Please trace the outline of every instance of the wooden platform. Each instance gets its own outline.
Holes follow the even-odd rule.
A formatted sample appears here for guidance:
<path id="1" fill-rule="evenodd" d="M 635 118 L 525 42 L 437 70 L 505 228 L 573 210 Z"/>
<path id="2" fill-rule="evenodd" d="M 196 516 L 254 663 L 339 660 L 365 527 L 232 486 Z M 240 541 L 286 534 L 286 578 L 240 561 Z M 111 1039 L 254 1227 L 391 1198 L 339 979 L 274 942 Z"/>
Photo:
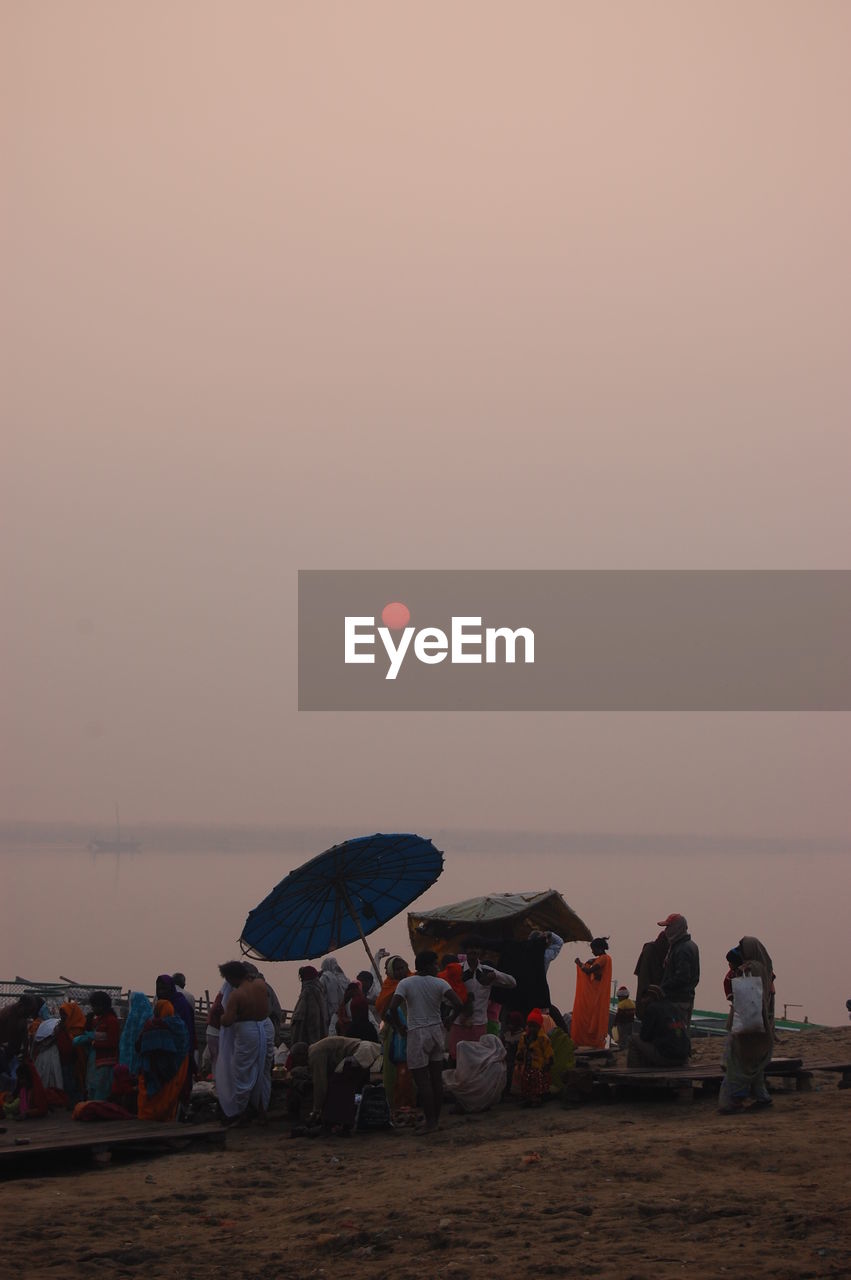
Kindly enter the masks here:
<path id="1" fill-rule="evenodd" d="M 846 1089 L 851 1088 L 851 1062 L 838 1063 L 822 1062 L 812 1062 L 804 1065 L 799 1073 L 799 1088 L 809 1088 L 812 1075 L 819 1072 L 839 1074 L 841 1078 L 838 1083 L 839 1089 Z"/>
<path id="2" fill-rule="evenodd" d="M 108 1151 L 121 1146 L 170 1146 L 177 1151 L 195 1140 L 225 1145 L 227 1129 L 218 1122 L 201 1124 L 163 1123 L 133 1119 L 125 1121 L 73 1121 L 68 1113 L 62 1112 L 29 1121 L 3 1121 L 6 1132 L 0 1134 L 0 1169 L 33 1155 L 57 1154 L 66 1151 L 93 1149 Z"/>
<path id="3" fill-rule="evenodd" d="M 575 1060 L 578 1065 L 590 1062 L 604 1062 L 611 1063 L 615 1061 L 621 1050 L 614 1048 L 600 1048 L 596 1049 L 583 1047 L 575 1048 Z"/>
<path id="4" fill-rule="evenodd" d="M 692 1097 L 696 1088 L 713 1089 L 720 1087 L 724 1077 L 723 1067 L 703 1064 L 687 1065 L 677 1068 L 634 1068 L 615 1066 L 600 1066 L 591 1068 L 595 1083 L 611 1086 L 623 1086 L 637 1088 L 666 1088 L 676 1090 L 679 1097 Z M 805 1087 L 812 1070 L 825 1068 L 804 1068 L 800 1058 L 776 1058 L 766 1069 L 767 1076 L 793 1079 L 799 1089 Z"/>

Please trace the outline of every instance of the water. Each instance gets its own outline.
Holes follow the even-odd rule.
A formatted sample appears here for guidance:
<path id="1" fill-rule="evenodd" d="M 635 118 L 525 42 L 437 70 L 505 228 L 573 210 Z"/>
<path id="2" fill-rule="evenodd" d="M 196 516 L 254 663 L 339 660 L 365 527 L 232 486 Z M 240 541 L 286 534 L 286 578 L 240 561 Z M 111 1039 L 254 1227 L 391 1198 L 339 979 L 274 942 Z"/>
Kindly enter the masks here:
<path id="1" fill-rule="evenodd" d="M 697 1007 L 722 1010 L 726 952 L 746 932 L 760 936 L 771 953 L 777 974 L 777 1012 L 787 1003 L 789 1017 L 836 1025 L 846 1023 L 845 999 L 851 996 L 851 968 L 848 963 L 847 860 L 842 854 L 558 854 L 454 853 L 447 847 L 444 875 L 416 904 L 424 910 L 480 894 L 558 889 L 595 934 L 610 935 L 615 979 L 634 989 L 633 968 L 643 942 L 658 933 L 656 922 L 672 911 L 683 911 L 701 951 L 702 977 L 697 996 Z M 151 992 L 157 973 L 183 971 L 194 994 L 219 988 L 218 963 L 240 956 L 237 941 L 247 914 L 286 873 L 316 853 L 152 851 L 117 856 L 55 846 L 34 846 L 0 852 L 0 979 L 57 980 L 60 975 L 88 984 L 116 983 Z M 574 988 L 574 956 L 588 957 L 587 945 L 568 943 L 549 972 L 553 999 L 561 1008 L 571 1008 Z M 292 1007 L 297 993 L 297 963 L 268 963 L 262 967 L 285 1007 Z M 371 947 L 411 956 L 404 914 L 369 937 Z M 349 976 L 368 965 L 363 946 L 358 942 L 336 953 Z"/>

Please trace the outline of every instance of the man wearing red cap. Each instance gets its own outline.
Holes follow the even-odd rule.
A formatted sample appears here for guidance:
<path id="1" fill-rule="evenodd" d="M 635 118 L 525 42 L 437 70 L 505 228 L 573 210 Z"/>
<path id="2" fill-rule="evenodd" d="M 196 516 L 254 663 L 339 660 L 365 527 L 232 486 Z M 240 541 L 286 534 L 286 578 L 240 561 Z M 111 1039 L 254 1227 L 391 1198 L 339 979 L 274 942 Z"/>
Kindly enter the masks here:
<path id="1" fill-rule="evenodd" d="M 665 960 L 661 984 L 661 989 L 665 999 L 676 1006 L 680 1013 L 686 1030 L 690 1027 L 696 989 L 700 976 L 699 949 L 689 934 L 686 917 L 679 913 L 672 913 L 657 924 L 664 929 L 669 946 L 668 954 Z"/>

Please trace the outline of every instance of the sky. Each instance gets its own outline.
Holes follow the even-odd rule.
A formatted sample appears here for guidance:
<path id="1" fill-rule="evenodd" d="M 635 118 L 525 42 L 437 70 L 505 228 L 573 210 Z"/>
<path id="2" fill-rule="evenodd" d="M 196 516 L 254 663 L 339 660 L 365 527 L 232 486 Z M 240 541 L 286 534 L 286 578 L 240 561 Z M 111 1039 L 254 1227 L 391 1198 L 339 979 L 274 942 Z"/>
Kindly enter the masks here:
<path id="1" fill-rule="evenodd" d="M 848 568 L 851 363 L 848 359 L 851 191 L 847 138 L 851 12 L 845 3 L 585 4 L 190 3 L 154 7 L 47 3 L 6 7 L 1 47 L 3 464 L 2 469 L 3 715 L 0 811 L 6 819 L 111 821 L 116 800 L 125 826 L 159 821 L 333 824 L 343 833 L 441 827 L 666 834 L 814 840 L 847 847 L 849 717 L 844 714 L 299 714 L 296 691 L 296 575 L 299 568 Z"/>

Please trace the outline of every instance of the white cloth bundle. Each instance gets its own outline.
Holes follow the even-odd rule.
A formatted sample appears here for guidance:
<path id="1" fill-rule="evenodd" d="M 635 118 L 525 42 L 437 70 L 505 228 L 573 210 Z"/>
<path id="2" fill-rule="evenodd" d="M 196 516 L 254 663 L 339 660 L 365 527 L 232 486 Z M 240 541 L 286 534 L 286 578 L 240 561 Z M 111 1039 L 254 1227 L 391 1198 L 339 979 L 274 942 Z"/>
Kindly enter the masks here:
<path id="1" fill-rule="evenodd" d="M 745 975 L 732 978 L 733 1010 L 732 1033 L 737 1034 L 759 1033 L 765 1031 L 763 1008 L 763 979 L 756 975 Z"/>

